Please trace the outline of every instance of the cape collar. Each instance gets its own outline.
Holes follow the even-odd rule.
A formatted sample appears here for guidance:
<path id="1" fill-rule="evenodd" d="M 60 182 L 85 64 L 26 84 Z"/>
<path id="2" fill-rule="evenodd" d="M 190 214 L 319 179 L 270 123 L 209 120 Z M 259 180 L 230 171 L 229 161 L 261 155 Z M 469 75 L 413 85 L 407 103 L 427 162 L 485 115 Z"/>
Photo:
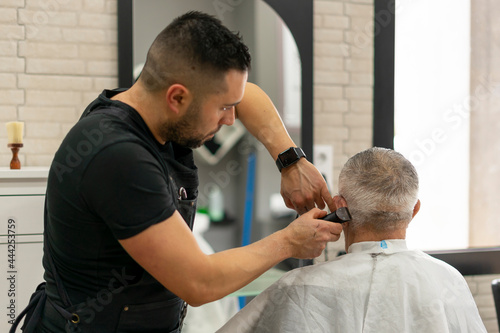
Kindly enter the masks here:
<path id="1" fill-rule="evenodd" d="M 371 241 L 355 243 L 351 244 L 348 250 L 348 253 L 385 253 L 387 254 L 399 252 L 406 251 L 408 250 L 405 239 L 391 239 L 389 240 L 375 241 Z"/>

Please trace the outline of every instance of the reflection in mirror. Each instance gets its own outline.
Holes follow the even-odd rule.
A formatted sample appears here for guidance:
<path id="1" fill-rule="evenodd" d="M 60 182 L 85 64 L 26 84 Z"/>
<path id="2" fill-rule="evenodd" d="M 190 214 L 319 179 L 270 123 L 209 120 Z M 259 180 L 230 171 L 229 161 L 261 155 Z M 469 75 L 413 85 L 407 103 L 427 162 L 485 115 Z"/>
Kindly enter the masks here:
<path id="1" fill-rule="evenodd" d="M 203 0 L 186 0 L 182 1 L 170 0 L 142 0 L 133 2 L 133 54 L 134 76 L 137 77 L 145 61 L 147 51 L 157 34 L 176 17 L 192 10 L 199 10 L 215 16 L 232 30 L 240 32 L 252 55 L 252 69 L 249 75 L 249 81 L 258 84 L 271 98 L 279 111 L 287 128 L 300 146 L 301 106 L 301 71 L 300 58 L 296 43 L 289 29 L 271 7 L 262 0 L 248 0 L 225 3 L 222 7 L 222 3 Z"/>
<path id="2" fill-rule="evenodd" d="M 260 0 L 220 1 L 192 0 L 177 1 L 173 0 L 142 0 L 133 2 L 133 62 L 136 75 L 140 72 L 149 47 L 158 33 L 176 17 L 190 10 L 199 10 L 215 16 L 232 30 L 240 32 L 252 55 L 252 68 L 249 74 L 249 81 L 258 84 L 269 96 L 279 111 L 287 129 L 295 143 L 300 147 L 302 142 L 302 73 L 300 57 L 297 45 L 290 31 L 278 14 L 265 2 Z M 225 206 L 228 215 L 241 220 L 244 208 L 242 201 L 244 195 L 246 160 L 249 145 L 256 146 L 257 162 L 256 192 L 254 206 L 254 229 L 258 229 L 257 222 L 271 219 L 270 204 L 272 195 L 280 190 L 280 178 L 274 162 L 262 145 L 244 135 L 245 140 L 240 140 L 238 125 L 225 128 L 214 137 L 216 148 L 212 150 L 213 146 L 195 150 L 197 163 L 200 168 L 200 180 L 199 207 L 205 206 L 214 184 L 223 187 Z M 228 182 L 217 176 L 225 172 L 229 164 L 238 166 L 239 172 Z M 281 226 L 267 224 L 256 237 L 260 238 L 276 230 Z M 227 244 L 232 247 L 240 244 Z M 240 150 L 242 145 L 247 146 Z"/>

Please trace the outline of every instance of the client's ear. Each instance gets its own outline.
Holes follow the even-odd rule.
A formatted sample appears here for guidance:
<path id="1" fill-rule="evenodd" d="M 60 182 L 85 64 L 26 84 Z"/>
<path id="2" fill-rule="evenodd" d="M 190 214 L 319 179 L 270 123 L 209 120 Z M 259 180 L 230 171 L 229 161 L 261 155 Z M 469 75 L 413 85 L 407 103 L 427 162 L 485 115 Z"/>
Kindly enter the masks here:
<path id="1" fill-rule="evenodd" d="M 417 202 L 414 207 L 413 211 L 412 218 L 417 214 L 420 209 L 420 204 L 421 206 L 420 200 L 417 200 Z"/>
<path id="2" fill-rule="evenodd" d="M 347 207 L 347 203 L 343 197 L 339 195 L 337 195 L 333 197 L 333 199 L 336 209 L 340 208 L 341 207 Z"/>

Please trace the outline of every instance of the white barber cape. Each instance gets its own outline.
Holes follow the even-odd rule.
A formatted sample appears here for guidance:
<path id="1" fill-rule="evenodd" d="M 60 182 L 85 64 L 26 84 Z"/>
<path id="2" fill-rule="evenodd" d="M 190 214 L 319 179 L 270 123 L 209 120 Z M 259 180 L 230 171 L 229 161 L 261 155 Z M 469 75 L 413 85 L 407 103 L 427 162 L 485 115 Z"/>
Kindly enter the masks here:
<path id="1" fill-rule="evenodd" d="M 457 270 L 445 263 L 417 250 L 408 250 L 404 240 L 387 240 L 379 242 L 364 242 L 352 244 L 347 254 L 330 261 L 290 271 L 248 304 L 217 332 L 221 333 L 266 332 L 272 333 L 283 332 L 304 332 L 355 333 L 360 332 L 393 333 L 432 333 L 461 332 L 465 333 L 486 332 L 475 303 L 465 280 Z"/>

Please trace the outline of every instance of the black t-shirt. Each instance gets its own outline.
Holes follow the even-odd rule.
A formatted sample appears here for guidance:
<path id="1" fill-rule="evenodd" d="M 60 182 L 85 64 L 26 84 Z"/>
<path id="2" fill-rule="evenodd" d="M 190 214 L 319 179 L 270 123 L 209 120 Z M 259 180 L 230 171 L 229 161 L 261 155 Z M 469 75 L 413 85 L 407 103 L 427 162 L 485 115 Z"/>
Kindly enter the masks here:
<path id="1" fill-rule="evenodd" d="M 144 279 L 145 272 L 122 248 L 117 240 L 132 237 L 152 225 L 163 221 L 170 217 L 178 207 L 176 195 L 177 191 L 175 179 L 182 173 L 187 181 L 182 185 L 187 189 L 188 199 L 196 198 L 198 181 L 191 150 L 179 147 L 171 143 L 163 145 L 158 143 L 138 113 L 128 105 L 109 99 L 118 91 L 104 91 L 86 110 L 78 123 L 71 129 L 55 155 L 49 174 L 46 201 L 46 235 L 55 266 L 72 303 L 76 304 L 99 296 L 99 292 L 109 289 L 110 283 L 117 280 L 118 275 L 126 278 L 126 285 L 132 285 Z M 48 297 L 59 300 L 46 254 L 44 261 Z M 172 295 L 159 284 L 153 287 L 157 290 L 165 290 L 165 295 L 154 295 L 151 299 L 161 299 Z M 133 300 L 138 293 L 129 296 L 131 302 L 148 301 L 147 296 L 142 300 Z M 150 286 L 158 283 L 149 279 Z"/>

